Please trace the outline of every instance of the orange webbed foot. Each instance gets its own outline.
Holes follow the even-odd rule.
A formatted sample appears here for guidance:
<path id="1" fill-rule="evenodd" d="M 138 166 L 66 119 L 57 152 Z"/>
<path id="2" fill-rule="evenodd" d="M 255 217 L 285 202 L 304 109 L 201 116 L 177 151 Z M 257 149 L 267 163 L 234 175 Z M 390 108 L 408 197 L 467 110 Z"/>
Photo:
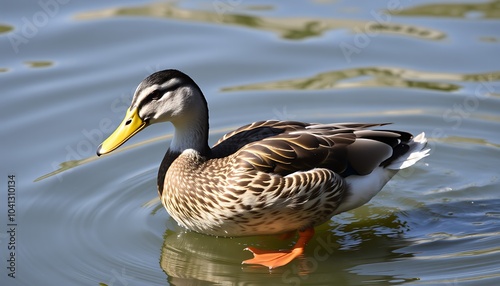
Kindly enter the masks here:
<path id="1" fill-rule="evenodd" d="M 241 263 L 246 264 L 254 264 L 261 265 L 267 267 L 271 269 L 286 265 L 294 259 L 299 256 L 303 253 L 303 249 L 297 248 L 287 251 L 267 251 L 249 247 L 245 249 L 250 251 L 254 254 L 254 258 L 246 260 Z"/>
<path id="2" fill-rule="evenodd" d="M 254 264 L 261 265 L 267 267 L 271 269 L 286 265 L 294 259 L 298 257 L 303 254 L 305 246 L 314 234 L 314 228 L 309 228 L 303 231 L 299 231 L 299 239 L 291 250 L 278 251 L 268 250 L 262 250 L 257 248 L 249 247 L 244 249 L 253 252 L 254 258 L 243 261 L 242 264 Z"/>

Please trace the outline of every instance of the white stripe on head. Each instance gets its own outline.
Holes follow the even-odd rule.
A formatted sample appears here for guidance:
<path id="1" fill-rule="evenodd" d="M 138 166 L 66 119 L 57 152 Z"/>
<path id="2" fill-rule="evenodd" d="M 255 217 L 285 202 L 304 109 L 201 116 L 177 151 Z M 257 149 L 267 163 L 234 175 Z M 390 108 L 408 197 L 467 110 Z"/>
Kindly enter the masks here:
<path id="1" fill-rule="evenodd" d="M 160 89 L 162 90 L 166 90 L 173 86 L 177 85 L 181 83 L 181 80 L 177 78 L 171 78 L 171 79 L 160 85 L 159 86 Z"/>
<path id="2" fill-rule="evenodd" d="M 171 86 L 172 87 L 181 83 L 181 80 L 177 78 L 173 78 L 169 80 L 162 84 L 154 84 L 147 86 L 143 87 L 144 82 L 140 84 L 137 88 L 135 92 L 135 97 L 133 101 L 132 102 L 133 106 L 131 107 L 135 107 L 139 106 L 142 101 L 151 93 L 155 90 L 165 91 L 165 92 L 169 90 Z"/>
<path id="3" fill-rule="evenodd" d="M 140 103 L 153 91 L 159 88 L 159 85 L 155 84 L 147 87 L 141 90 L 139 94 L 135 95 L 137 96 L 137 99 L 133 102 L 135 102 L 134 105 L 135 107 L 139 106 Z"/>

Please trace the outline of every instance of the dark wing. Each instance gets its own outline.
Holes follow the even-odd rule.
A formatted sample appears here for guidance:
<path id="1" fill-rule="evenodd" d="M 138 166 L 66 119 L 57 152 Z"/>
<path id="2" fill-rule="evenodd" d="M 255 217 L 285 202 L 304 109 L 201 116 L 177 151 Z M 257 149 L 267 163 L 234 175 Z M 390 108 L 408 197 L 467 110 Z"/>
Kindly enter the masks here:
<path id="1" fill-rule="evenodd" d="M 384 125 L 385 124 L 362 124 L 356 123 L 334 124 L 305 124 L 301 126 L 295 125 L 281 128 L 277 125 L 273 126 L 273 130 L 280 131 L 275 134 L 269 134 L 242 146 L 233 155 L 240 167 L 246 169 L 254 169 L 265 172 L 287 175 L 297 171 L 306 171 L 315 168 L 326 168 L 345 176 L 352 174 L 365 175 L 371 173 L 373 169 L 389 161 L 400 152 L 405 152 L 404 143 L 411 135 L 407 133 L 396 131 L 372 130 L 367 128 Z M 235 133 L 225 140 L 229 140 L 239 133 Z"/>

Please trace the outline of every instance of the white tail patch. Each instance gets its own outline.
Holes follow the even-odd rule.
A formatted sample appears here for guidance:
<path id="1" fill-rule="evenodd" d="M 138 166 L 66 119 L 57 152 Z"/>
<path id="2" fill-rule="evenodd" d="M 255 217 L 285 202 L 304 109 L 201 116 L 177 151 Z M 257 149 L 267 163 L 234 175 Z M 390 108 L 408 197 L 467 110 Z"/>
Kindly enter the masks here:
<path id="1" fill-rule="evenodd" d="M 408 152 L 389 164 L 386 168 L 392 170 L 398 170 L 406 168 L 411 166 L 421 159 L 429 155 L 430 148 L 424 149 L 427 143 L 427 139 L 424 132 L 423 132 L 413 138 L 408 144 L 410 148 Z"/>
<path id="2" fill-rule="evenodd" d="M 421 159 L 429 155 L 430 148 L 424 149 L 427 142 L 424 132 L 415 137 L 408 144 L 410 148 L 408 152 L 384 168 L 385 167 L 377 167 L 369 175 L 359 176 L 354 175 L 346 177 L 345 179 L 348 184 L 348 192 L 347 196 L 335 212 L 336 214 L 354 209 L 363 205 L 371 200 L 400 169 L 403 169 L 413 165 Z"/>

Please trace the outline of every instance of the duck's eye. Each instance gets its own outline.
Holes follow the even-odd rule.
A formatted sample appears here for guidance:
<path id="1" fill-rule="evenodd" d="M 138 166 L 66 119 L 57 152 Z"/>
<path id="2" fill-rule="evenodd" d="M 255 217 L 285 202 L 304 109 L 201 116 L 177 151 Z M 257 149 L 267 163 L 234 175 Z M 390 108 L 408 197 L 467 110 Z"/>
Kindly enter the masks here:
<path id="1" fill-rule="evenodd" d="M 159 90 L 155 90 L 150 94 L 150 98 L 153 100 L 159 100 L 162 96 L 163 95 L 161 91 Z"/>

